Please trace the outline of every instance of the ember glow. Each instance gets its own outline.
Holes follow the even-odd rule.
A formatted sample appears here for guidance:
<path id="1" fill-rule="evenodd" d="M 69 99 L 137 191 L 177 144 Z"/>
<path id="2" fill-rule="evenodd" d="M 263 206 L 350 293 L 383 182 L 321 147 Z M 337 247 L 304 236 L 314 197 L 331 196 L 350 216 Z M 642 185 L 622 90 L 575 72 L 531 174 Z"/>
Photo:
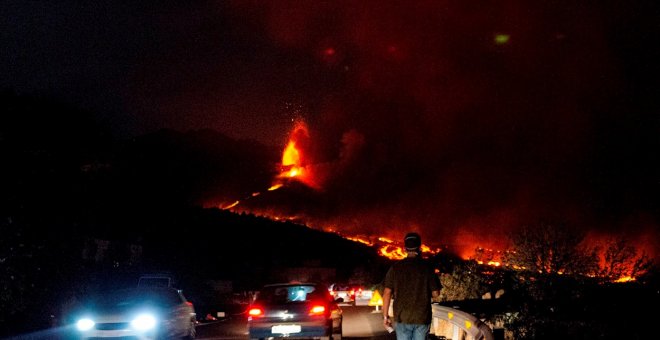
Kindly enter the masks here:
<path id="1" fill-rule="evenodd" d="M 303 169 L 301 166 L 300 155 L 300 151 L 297 149 L 294 141 L 290 141 L 284 151 L 282 159 L 282 166 L 287 169 L 279 177 L 290 177 L 290 178 L 299 176 L 303 174 Z"/>
<path id="2" fill-rule="evenodd" d="M 626 277 L 622 277 L 614 281 L 614 282 L 618 283 L 622 283 L 626 282 L 635 281 L 635 278 L 628 276 L 624 276 Z"/>
<path id="3" fill-rule="evenodd" d="M 343 235 L 336 231 L 335 233 L 349 240 L 371 246 L 376 248 L 379 255 L 395 260 L 405 258 L 407 254 L 403 246 L 391 240 L 384 237 L 377 237 L 375 242 L 367 238 L 356 236 L 349 236 Z M 422 244 L 421 249 L 422 253 L 428 255 L 433 255 L 439 253 L 440 249 L 433 249 L 427 245 Z"/>
<path id="4" fill-rule="evenodd" d="M 396 260 L 405 258 L 408 254 L 402 249 L 404 248 L 397 246 L 388 245 L 381 247 L 379 250 L 379 255 L 392 259 Z"/>
<path id="5" fill-rule="evenodd" d="M 395 260 L 402 259 L 406 257 L 407 253 L 404 248 L 400 245 L 396 245 L 391 243 L 385 245 L 381 245 L 378 251 L 379 255 Z M 441 251 L 438 249 L 432 249 L 428 246 L 423 244 L 420 249 L 422 254 L 429 255 L 434 255 Z"/>
<path id="6" fill-rule="evenodd" d="M 225 210 L 230 209 L 236 206 L 241 202 L 237 200 L 237 201 L 234 202 L 226 206 L 221 207 L 221 209 Z"/>
<path id="7" fill-rule="evenodd" d="M 345 238 L 352 241 L 361 243 L 369 246 L 373 246 L 374 244 L 368 240 L 363 239 L 358 237 L 347 236 L 343 237 Z"/>
<path id="8" fill-rule="evenodd" d="M 273 191 L 278 189 L 282 187 L 283 185 L 282 183 L 278 183 L 273 185 L 267 189 L 269 191 Z"/>
<path id="9" fill-rule="evenodd" d="M 298 181 L 311 188 L 318 189 L 320 188 L 314 177 L 314 173 L 310 167 L 310 163 L 306 158 L 304 147 L 310 138 L 308 128 L 304 121 L 298 120 L 295 124 L 290 134 L 288 142 L 283 151 L 281 162 L 281 168 L 280 173 L 275 180 L 276 181 L 271 188 L 280 187 L 285 183 L 282 181 L 291 180 Z"/>

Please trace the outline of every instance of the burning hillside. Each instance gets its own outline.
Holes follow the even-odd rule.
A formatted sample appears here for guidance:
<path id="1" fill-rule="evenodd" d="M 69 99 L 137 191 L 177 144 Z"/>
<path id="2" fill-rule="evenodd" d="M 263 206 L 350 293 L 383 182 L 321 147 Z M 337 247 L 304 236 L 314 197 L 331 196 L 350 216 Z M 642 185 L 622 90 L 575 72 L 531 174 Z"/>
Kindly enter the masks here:
<path id="1" fill-rule="evenodd" d="M 525 212 L 503 211 L 483 217 L 473 217 L 453 226 L 441 226 L 429 219 L 437 214 L 425 209 L 427 205 L 422 198 L 431 199 L 423 195 L 417 200 L 401 201 L 394 193 L 384 197 L 373 197 L 374 201 L 366 204 L 356 205 L 356 197 L 347 195 L 345 184 L 358 185 L 350 190 L 353 194 L 363 189 L 358 182 L 348 181 L 349 165 L 360 161 L 362 138 L 354 133 L 343 136 L 343 146 L 338 159 L 322 162 L 312 152 L 314 139 L 305 123 L 299 120 L 294 126 L 282 151 L 281 162 L 276 164 L 271 186 L 259 192 L 255 192 L 241 200 L 228 201 L 218 207 L 238 213 L 249 213 L 277 220 L 293 221 L 317 229 L 338 234 L 344 238 L 375 247 L 380 255 L 392 259 L 399 259 L 406 256 L 398 240 L 407 230 L 421 230 L 427 243 L 422 250 L 428 254 L 435 254 L 443 249 L 456 254 L 465 259 L 476 258 L 482 263 L 495 266 L 504 265 L 503 260 L 499 255 L 509 247 L 506 230 L 510 231 Z M 401 212 L 404 207 L 424 212 L 419 216 Z M 593 233 L 590 241 L 595 244 L 598 239 Z M 487 225 L 483 224 L 485 218 L 493 218 Z M 364 179 L 363 174 L 351 173 Z M 484 261 L 484 253 L 490 253 Z"/>

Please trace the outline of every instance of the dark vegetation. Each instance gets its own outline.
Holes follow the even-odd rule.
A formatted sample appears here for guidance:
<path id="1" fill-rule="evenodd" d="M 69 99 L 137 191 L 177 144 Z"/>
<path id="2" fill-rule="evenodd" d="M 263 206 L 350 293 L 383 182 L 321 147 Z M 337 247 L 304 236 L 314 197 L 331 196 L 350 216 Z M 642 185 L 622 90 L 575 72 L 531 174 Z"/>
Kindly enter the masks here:
<path id="1" fill-rule="evenodd" d="M 440 276 L 443 286 L 441 304 L 471 313 L 495 328 L 503 329 L 514 339 L 644 339 L 655 336 L 655 315 L 652 311 L 660 301 L 660 289 L 657 270 L 651 271 L 634 281 L 622 283 L 609 282 L 602 279 L 573 275 L 546 274 L 500 268 L 494 269 L 479 265 L 474 261 L 456 261 L 454 266 Z"/>

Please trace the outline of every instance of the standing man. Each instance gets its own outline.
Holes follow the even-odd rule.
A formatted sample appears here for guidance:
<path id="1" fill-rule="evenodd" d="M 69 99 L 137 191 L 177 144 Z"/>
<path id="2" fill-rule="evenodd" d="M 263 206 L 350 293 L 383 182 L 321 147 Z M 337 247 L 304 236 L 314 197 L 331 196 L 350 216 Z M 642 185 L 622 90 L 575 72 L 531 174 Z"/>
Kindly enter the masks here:
<path id="1" fill-rule="evenodd" d="M 383 298 L 383 310 L 384 326 L 389 329 L 394 321 L 397 340 L 425 340 L 429 332 L 432 319 L 432 298 L 438 297 L 441 286 L 438 278 L 433 269 L 421 255 L 421 236 L 417 233 L 411 232 L 405 236 L 404 241 L 407 257 L 392 265 L 385 276 Z M 389 317 L 389 305 L 394 298 L 393 311 L 393 318 Z"/>

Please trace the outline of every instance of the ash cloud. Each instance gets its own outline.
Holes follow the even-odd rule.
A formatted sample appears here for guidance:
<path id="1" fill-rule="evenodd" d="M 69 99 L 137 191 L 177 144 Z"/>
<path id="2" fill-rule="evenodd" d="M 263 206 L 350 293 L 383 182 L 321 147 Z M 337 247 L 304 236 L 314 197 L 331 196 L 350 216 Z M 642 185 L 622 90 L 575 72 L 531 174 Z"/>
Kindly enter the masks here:
<path id="1" fill-rule="evenodd" d="M 634 238 L 646 238 L 645 248 L 657 248 L 657 211 L 658 196 L 652 192 L 658 188 L 658 157 L 651 151 L 659 146 L 651 98 L 630 90 L 655 85 L 627 65 L 636 59 L 629 54 L 643 51 L 642 59 L 658 52 L 641 37 L 625 46 L 618 45 L 636 33 L 631 30 L 615 33 L 638 18 L 629 11 L 617 19 L 618 5 L 543 4 L 522 2 L 468 4 L 428 2 L 390 2 L 383 4 L 339 2 L 317 4 L 294 2 L 260 5 L 238 2 L 238 9 L 259 9 L 269 38 L 280 48 L 310 56 L 335 83 L 324 83 L 323 98 L 309 100 L 306 118 L 310 126 L 310 143 L 316 144 L 310 169 L 323 179 L 322 208 L 309 208 L 303 203 L 287 207 L 320 225 L 329 225 L 350 233 L 383 234 L 397 239 L 409 229 L 420 229 L 429 241 L 463 248 L 482 242 L 484 246 L 504 247 L 506 234 L 519 226 L 546 220 L 562 221 L 597 234 L 625 233 Z"/>

